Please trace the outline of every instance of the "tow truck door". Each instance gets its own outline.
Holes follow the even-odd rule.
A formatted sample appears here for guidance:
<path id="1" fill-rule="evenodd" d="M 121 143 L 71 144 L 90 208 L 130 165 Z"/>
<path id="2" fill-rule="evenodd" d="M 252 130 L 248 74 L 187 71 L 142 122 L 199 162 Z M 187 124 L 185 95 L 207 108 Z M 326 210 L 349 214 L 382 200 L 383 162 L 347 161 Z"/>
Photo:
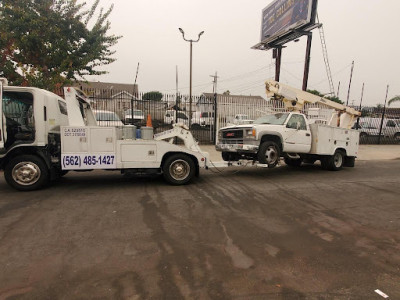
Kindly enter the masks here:
<path id="1" fill-rule="evenodd" d="M 3 84 L 1 80 L 0 83 L 0 153 L 2 149 L 3 151 L 4 149 L 5 137 L 6 123 L 5 125 L 6 120 L 3 117 L 3 113 L 2 109 L 3 103 Z"/>

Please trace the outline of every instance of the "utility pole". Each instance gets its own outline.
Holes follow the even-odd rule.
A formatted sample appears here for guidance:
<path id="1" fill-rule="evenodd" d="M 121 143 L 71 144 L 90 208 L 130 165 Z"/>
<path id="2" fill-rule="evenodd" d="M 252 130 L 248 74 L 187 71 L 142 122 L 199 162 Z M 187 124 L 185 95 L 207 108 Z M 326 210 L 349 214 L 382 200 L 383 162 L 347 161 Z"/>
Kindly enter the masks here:
<path id="1" fill-rule="evenodd" d="M 217 72 L 215 72 L 215 75 L 211 75 L 209 76 L 213 78 L 213 94 L 216 94 L 217 92 L 217 80 L 219 77 L 217 76 Z"/>
<path id="2" fill-rule="evenodd" d="M 354 67 L 354 60 L 352 63 L 351 73 L 350 78 L 348 91 L 346 105 L 347 106 L 349 102 L 350 92 L 352 80 L 353 73 Z"/>
<path id="3" fill-rule="evenodd" d="M 341 82 L 339 80 L 337 92 L 337 96 L 340 100 L 339 91 L 340 93 L 340 86 Z"/>

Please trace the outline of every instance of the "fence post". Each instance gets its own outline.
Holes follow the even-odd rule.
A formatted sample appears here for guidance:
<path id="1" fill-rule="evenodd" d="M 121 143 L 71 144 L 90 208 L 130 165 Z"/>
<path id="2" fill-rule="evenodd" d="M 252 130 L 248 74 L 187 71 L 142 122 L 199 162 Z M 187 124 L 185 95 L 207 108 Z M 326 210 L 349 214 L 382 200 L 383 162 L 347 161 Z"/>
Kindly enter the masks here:
<path id="1" fill-rule="evenodd" d="M 383 125 L 385 113 L 386 111 L 386 104 L 388 95 L 389 85 L 387 85 L 386 95 L 384 107 L 383 109 L 381 122 L 380 127 L 378 139 L 378 144 L 381 144 L 381 137 Z"/>
<path id="2" fill-rule="evenodd" d="M 213 141 L 215 146 L 217 143 L 217 131 L 218 133 L 217 122 L 218 119 L 217 114 L 218 113 L 217 106 L 217 93 L 214 93 L 214 112 L 213 125 L 214 123 L 213 130 Z"/>

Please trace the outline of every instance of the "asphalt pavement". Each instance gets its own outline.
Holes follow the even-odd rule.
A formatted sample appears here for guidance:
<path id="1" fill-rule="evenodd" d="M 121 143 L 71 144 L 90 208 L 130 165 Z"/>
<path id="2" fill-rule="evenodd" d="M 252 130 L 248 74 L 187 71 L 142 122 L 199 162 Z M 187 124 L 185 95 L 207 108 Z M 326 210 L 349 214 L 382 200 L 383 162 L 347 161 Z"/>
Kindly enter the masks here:
<path id="1" fill-rule="evenodd" d="M 215 170 L 201 171 L 201 176 L 190 185 L 178 187 L 167 185 L 160 177 L 144 178 L 127 178 L 116 172 L 96 171 L 88 173 L 72 172 L 46 189 L 34 192 L 18 192 L 11 189 L 0 176 L 0 299 L 383 299 L 374 290 L 380 290 L 392 299 L 400 299 L 400 160 L 358 160 L 355 168 L 346 168 L 338 172 L 323 171 L 318 164 L 294 168 L 283 166 L 275 169 L 229 168 L 221 174 Z"/>

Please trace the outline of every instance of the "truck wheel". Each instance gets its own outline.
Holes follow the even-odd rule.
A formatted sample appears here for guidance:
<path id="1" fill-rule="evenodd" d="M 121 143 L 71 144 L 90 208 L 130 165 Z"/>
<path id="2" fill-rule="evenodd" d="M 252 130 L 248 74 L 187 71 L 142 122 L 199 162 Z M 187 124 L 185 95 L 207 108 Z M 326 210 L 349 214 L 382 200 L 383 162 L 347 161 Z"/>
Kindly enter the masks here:
<path id="1" fill-rule="evenodd" d="M 47 167 L 44 161 L 40 158 L 34 155 L 22 155 L 14 158 L 7 164 L 4 170 L 5 179 L 9 185 L 18 190 L 23 191 L 30 191 L 39 189 L 45 186 L 49 181 L 49 172 Z"/>
<path id="2" fill-rule="evenodd" d="M 163 175 L 167 182 L 173 185 L 183 185 L 187 183 L 192 179 L 195 174 L 195 165 L 192 159 L 186 155 L 182 154 L 176 154 L 167 158 L 165 162 L 162 167 Z"/>
<path id="3" fill-rule="evenodd" d="M 275 167 L 278 163 L 280 158 L 280 151 L 279 146 L 275 143 L 271 141 L 267 141 L 262 143 L 259 149 L 258 156 L 258 161 L 262 164 L 268 164 L 268 167 L 271 168 Z"/>
<path id="4" fill-rule="evenodd" d="M 329 170 L 333 171 L 337 171 L 341 169 L 343 167 L 344 161 L 344 155 L 342 151 L 338 150 L 336 150 L 334 154 L 334 155 L 326 157 L 326 163 L 325 161 L 326 166 L 325 167 Z M 324 168 L 324 163 L 323 166 Z"/>
<path id="5" fill-rule="evenodd" d="M 300 167 L 303 161 L 301 158 L 295 159 L 290 158 L 286 156 L 285 155 L 284 160 L 285 164 L 292 167 Z"/>
<path id="6" fill-rule="evenodd" d="M 396 133 L 394 136 L 395 141 L 400 142 L 400 133 Z"/>

